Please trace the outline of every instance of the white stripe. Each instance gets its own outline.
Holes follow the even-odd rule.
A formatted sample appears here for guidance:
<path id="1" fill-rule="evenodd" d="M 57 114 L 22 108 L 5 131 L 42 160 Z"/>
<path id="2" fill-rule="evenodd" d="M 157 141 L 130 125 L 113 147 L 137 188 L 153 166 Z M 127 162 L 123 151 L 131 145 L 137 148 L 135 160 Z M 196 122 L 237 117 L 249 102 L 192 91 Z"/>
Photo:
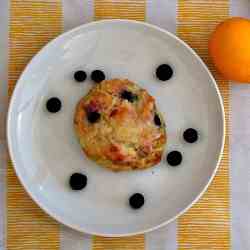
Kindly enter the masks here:
<path id="1" fill-rule="evenodd" d="M 150 233 L 146 234 L 146 250 L 176 250 L 177 248 L 177 235 L 176 231 L 177 231 L 175 222 L 172 223 L 164 227 Z"/>
<path id="2" fill-rule="evenodd" d="M 7 163 L 6 155 L 7 153 L 6 146 L 5 142 L 1 141 L 0 142 L 0 250 L 6 249 L 5 248 L 5 218 L 5 197 L 5 177 L 6 161 Z"/>
<path id="3" fill-rule="evenodd" d="M 231 86 L 232 102 L 232 131 L 230 144 L 231 158 L 231 197 L 232 219 L 232 249 L 235 250 L 241 249 L 245 250 L 250 249 L 250 238 L 249 236 L 250 228 L 250 170 L 249 166 L 250 160 L 250 117 L 249 113 L 250 101 L 250 84 L 240 85 L 235 84 Z"/>
<path id="4" fill-rule="evenodd" d="M 169 31 L 176 34 L 176 26 L 177 0 L 147 0 L 146 13 L 146 21 L 152 24 L 156 25 Z M 177 250 L 177 225 L 176 221 L 168 225 L 151 233 L 147 233 L 145 238 L 146 242 L 146 250 Z"/>
<path id="5" fill-rule="evenodd" d="M 249 17 L 248 18 L 250 17 L 250 1 L 248 0 L 231 0 L 230 5 L 230 15 L 233 16 Z"/>
<path id="6" fill-rule="evenodd" d="M 62 225 L 61 227 L 60 248 L 62 250 L 90 250 L 91 248 L 92 240 L 92 236 L 80 233 L 73 230 L 67 227 Z"/>
<path id="7" fill-rule="evenodd" d="M 91 0 L 62 0 L 64 17 L 64 31 L 66 31 L 76 27 L 82 24 L 89 22 L 93 20 L 93 1 Z"/>
<path id="8" fill-rule="evenodd" d="M 176 23 L 177 4 L 177 0 L 147 0 L 146 14 L 146 18 L 147 22 L 161 27 L 173 33 L 177 32 L 176 31 Z"/>
<path id="9" fill-rule="evenodd" d="M 93 21 L 93 15 L 94 17 L 93 8 L 93 0 L 62 0 L 63 8 L 63 14 L 64 32 L 69 30 L 85 23 Z M 91 236 L 80 233 L 62 225 L 60 228 L 60 250 L 90 250 L 92 243 L 92 238 Z"/>
<path id="10" fill-rule="evenodd" d="M 6 156 L 7 151 L 6 146 L 5 126 L 6 122 L 7 100 L 8 76 L 8 37 L 9 5 L 9 1 L 7 0 L 5 1 L 0 1 L 0 15 L 1 19 L 0 32 L 0 250 L 6 249 L 5 246 L 5 218 L 6 220 L 5 213 L 6 215 L 5 209 L 6 201 L 5 192 L 5 177 L 7 161 Z"/>
<path id="11" fill-rule="evenodd" d="M 249 153 L 250 147 L 250 118 L 249 114 L 250 100 L 250 84 L 242 84 L 232 83 L 231 88 L 231 103 L 232 107 L 231 122 L 231 136 L 230 141 L 231 163 L 230 173 L 231 177 L 231 211 L 232 225 L 231 229 L 232 245 L 232 250 L 236 250 L 240 249 L 244 250 L 250 249 L 250 240 L 249 236 L 250 228 L 250 172 L 249 167 L 250 157 Z M 250 0 L 231 0 L 230 5 L 230 16 L 238 16 L 250 18 Z"/>
<path id="12" fill-rule="evenodd" d="M 0 15 L 1 19 L 0 30 L 0 118 L 1 116 L 0 123 L 0 140 L 5 140 L 5 120 L 7 107 L 7 103 L 8 73 L 8 17 L 9 13 L 8 12 L 9 8 L 8 5 L 8 1 L 0 1 Z"/>

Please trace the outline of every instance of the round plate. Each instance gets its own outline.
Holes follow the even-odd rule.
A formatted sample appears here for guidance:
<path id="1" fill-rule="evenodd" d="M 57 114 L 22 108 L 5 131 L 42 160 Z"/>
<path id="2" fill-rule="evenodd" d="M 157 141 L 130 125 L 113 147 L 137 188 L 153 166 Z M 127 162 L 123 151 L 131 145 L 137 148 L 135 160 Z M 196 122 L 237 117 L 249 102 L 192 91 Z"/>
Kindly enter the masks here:
<path id="1" fill-rule="evenodd" d="M 77 28 L 58 37 L 42 49 L 31 61 L 20 78 L 11 100 L 8 117 L 8 135 L 9 149 L 17 174 L 28 193 L 46 212 L 59 221 L 73 228 L 86 233 L 109 236 L 122 236 L 140 233 L 152 230 L 171 221 L 188 209 L 200 196 L 207 187 L 216 171 L 224 142 L 224 115 L 221 97 L 213 77 L 199 57 L 182 41 L 167 31 L 145 23 L 121 20 L 112 20 L 91 23 Z M 89 78 L 83 83 L 75 82 L 73 78 L 74 71 L 84 69 L 89 75 L 93 69 L 102 69 L 108 78 L 128 78 L 146 89 L 156 98 L 156 102 L 166 121 L 168 139 L 165 153 L 161 163 L 154 167 L 146 170 L 115 173 L 103 168 L 88 160 L 82 152 L 73 129 L 73 116 L 76 103 L 94 84 Z M 84 190 L 76 192 L 71 190 L 68 184 L 69 176 L 75 172 L 82 172 L 88 176 L 88 185 Z M 155 70 L 161 63 L 167 63 L 172 66 L 175 75 L 166 83 L 156 79 Z M 140 210 L 134 210 L 128 206 L 128 197 L 135 192 L 143 193 L 145 197 L 145 204 Z M 172 167 L 166 163 L 166 153 L 172 150 L 180 150 L 184 156 L 180 166 Z M 53 114 L 46 111 L 46 100 L 54 95 L 62 100 L 62 111 Z M 197 129 L 199 133 L 199 140 L 194 144 L 185 143 L 182 137 L 183 131 L 190 127 Z"/>

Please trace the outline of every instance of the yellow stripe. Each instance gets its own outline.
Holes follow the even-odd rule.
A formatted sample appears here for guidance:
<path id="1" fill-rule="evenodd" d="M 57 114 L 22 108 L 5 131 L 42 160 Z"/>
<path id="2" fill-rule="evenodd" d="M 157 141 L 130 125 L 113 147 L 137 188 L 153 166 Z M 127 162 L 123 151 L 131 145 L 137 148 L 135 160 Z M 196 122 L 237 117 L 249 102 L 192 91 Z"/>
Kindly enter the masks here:
<path id="1" fill-rule="evenodd" d="M 230 249 L 230 215 L 229 202 L 230 198 L 229 187 L 229 137 L 228 133 L 229 111 L 229 83 L 218 76 L 212 64 L 208 55 L 208 38 L 210 33 L 219 22 L 227 18 L 229 14 L 229 0 L 188 0 L 178 0 L 178 23 L 177 32 L 179 36 L 198 52 L 198 53 L 207 64 L 217 80 L 221 93 L 224 99 L 224 104 L 226 115 L 227 129 L 226 142 L 222 160 L 220 166 L 219 170 L 216 176 L 208 190 L 198 202 L 184 215 L 178 220 L 178 238 L 179 250 L 189 249 L 192 250 L 226 250 Z"/>
<path id="2" fill-rule="evenodd" d="M 137 236 L 128 237 L 116 238 L 108 238 L 96 236 L 94 236 L 93 243 L 93 250 L 139 250 L 143 250 L 145 247 L 144 239 L 144 235 L 139 235 Z"/>
<path id="3" fill-rule="evenodd" d="M 10 35 L 9 81 L 9 96 L 11 96 L 15 85 L 18 78 L 25 66 L 37 51 L 50 40 L 59 34 L 62 29 L 62 11 L 60 1 L 37 0 L 33 1 L 27 0 L 11 0 L 10 13 Z M 20 184 L 14 172 L 11 161 L 9 159 L 7 173 L 7 250 L 18 250 L 22 249 L 29 250 L 54 250 L 59 249 L 59 225 L 42 211 L 31 199 Z"/>
<path id="4" fill-rule="evenodd" d="M 95 20 L 106 19 L 129 19 L 141 21 L 145 21 L 145 11 L 146 5 L 145 0 L 115 0 L 117 1 L 109 0 L 94 0 Z M 133 237 L 113 238 L 109 238 L 94 236 L 93 241 L 93 250 L 121 250 L 119 249 L 128 250 L 143 250 L 145 247 L 145 242 L 144 235 L 139 235 Z"/>
<path id="5" fill-rule="evenodd" d="M 145 5 L 146 7 L 145 1 L 147 0 L 115 0 L 117 1 L 111 0 L 95 0 L 94 3 L 95 3 L 94 7 L 95 11 L 95 18 L 96 20 L 105 19 L 130 19 L 134 20 L 143 21 L 145 20 Z"/>

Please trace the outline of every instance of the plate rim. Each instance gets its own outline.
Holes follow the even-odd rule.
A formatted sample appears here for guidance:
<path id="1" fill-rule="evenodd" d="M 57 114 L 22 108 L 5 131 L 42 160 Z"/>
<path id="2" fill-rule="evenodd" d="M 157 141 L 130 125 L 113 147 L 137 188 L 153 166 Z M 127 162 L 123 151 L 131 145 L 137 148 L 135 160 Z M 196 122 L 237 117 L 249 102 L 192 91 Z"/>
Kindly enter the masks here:
<path id="1" fill-rule="evenodd" d="M 7 114 L 6 124 L 7 142 L 10 158 L 16 174 L 24 189 L 36 204 L 51 217 L 60 223 L 80 232 L 95 235 L 107 237 L 124 237 L 147 233 L 164 226 L 174 221 L 192 207 L 201 197 L 205 193 L 215 176 L 219 167 L 223 154 L 225 142 L 226 126 L 224 105 L 222 97 L 216 81 L 207 66 L 196 52 L 185 42 L 174 34 L 169 31 L 152 24 L 146 23 L 146 22 L 123 19 L 110 19 L 108 20 L 94 21 L 76 27 L 59 35 L 50 41 L 37 52 L 28 63 L 20 75 L 16 83 L 15 88 L 10 98 Z M 156 30 L 166 35 L 171 37 L 183 46 L 196 58 L 207 73 L 212 82 L 218 97 L 222 117 L 222 132 L 221 145 L 215 167 L 207 183 L 196 197 L 191 201 L 189 205 L 184 208 L 173 217 L 155 226 L 138 231 L 133 231 L 129 233 L 122 233 L 116 234 L 92 232 L 93 231 L 86 230 L 76 224 L 72 224 L 64 221 L 62 217 L 53 212 L 39 200 L 39 198 L 32 192 L 32 188 L 27 185 L 17 167 L 18 163 L 15 156 L 19 152 L 14 152 L 11 127 L 13 112 L 13 107 L 16 101 L 19 92 L 22 87 L 20 83 L 30 65 L 42 54 L 44 50 L 51 46 L 55 42 L 83 28 L 86 28 L 97 25 L 104 24 L 106 23 L 111 24 L 115 23 L 136 24 Z"/>

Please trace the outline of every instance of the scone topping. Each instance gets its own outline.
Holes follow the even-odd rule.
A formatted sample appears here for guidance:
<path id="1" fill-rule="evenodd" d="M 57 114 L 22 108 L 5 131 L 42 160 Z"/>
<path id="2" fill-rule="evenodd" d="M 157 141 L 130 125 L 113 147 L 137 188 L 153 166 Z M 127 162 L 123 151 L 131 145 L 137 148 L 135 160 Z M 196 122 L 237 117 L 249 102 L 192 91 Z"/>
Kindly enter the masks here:
<path id="1" fill-rule="evenodd" d="M 87 118 L 90 123 L 94 123 L 98 121 L 99 120 L 101 116 L 100 113 L 99 113 L 95 111 L 91 112 L 88 112 L 87 114 Z"/>
<path id="2" fill-rule="evenodd" d="M 132 103 L 133 102 L 138 99 L 138 96 L 129 91 L 125 90 L 123 92 L 122 90 L 121 97 L 123 99 L 125 99 Z"/>
<path id="3" fill-rule="evenodd" d="M 154 119 L 154 121 L 155 125 L 160 126 L 161 126 L 161 120 L 158 114 L 155 114 Z"/>

